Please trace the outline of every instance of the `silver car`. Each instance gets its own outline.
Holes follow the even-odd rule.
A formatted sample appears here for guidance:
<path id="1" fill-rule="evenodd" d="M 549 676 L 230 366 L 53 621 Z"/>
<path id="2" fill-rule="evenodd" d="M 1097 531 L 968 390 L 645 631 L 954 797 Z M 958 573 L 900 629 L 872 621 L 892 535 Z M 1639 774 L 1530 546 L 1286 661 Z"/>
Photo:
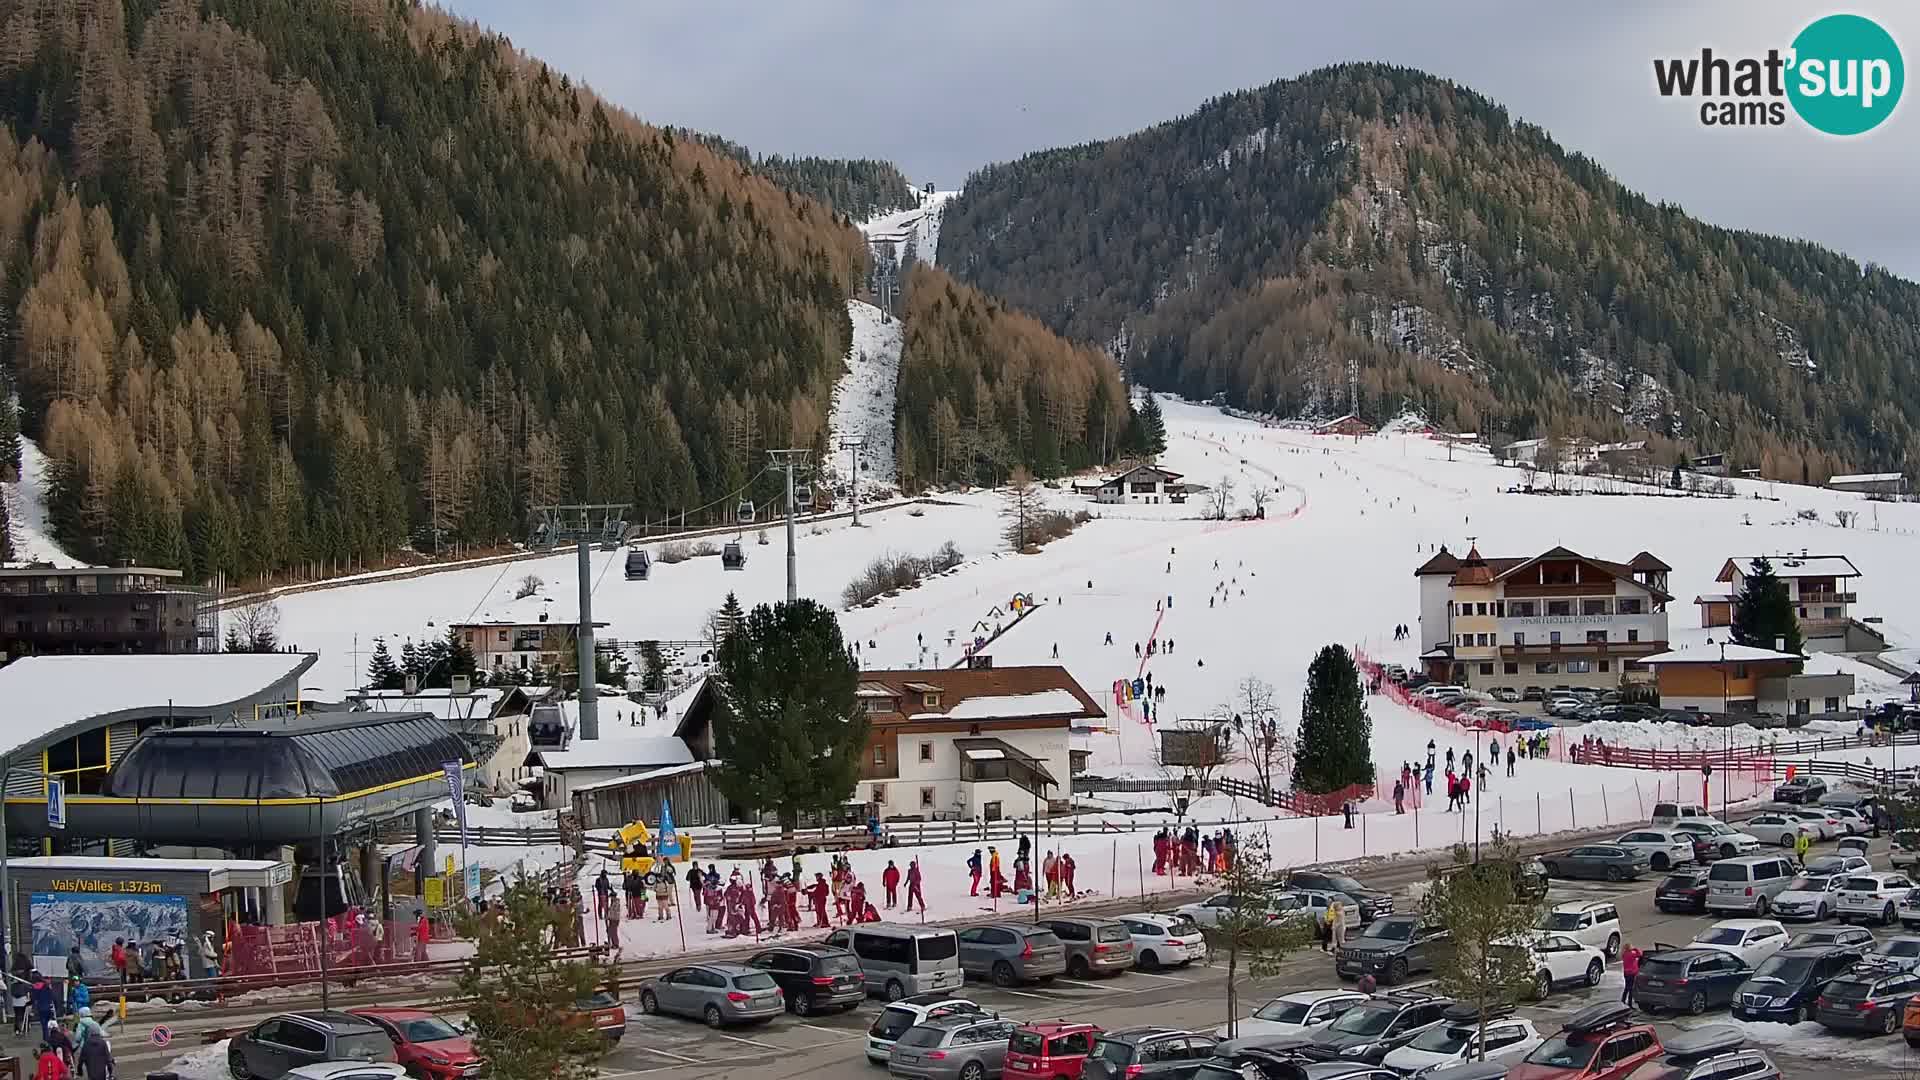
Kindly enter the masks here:
<path id="1" fill-rule="evenodd" d="M 964 974 L 979 977 L 990 977 L 997 986 L 1007 987 L 1021 982 L 1046 981 L 1066 971 L 1066 949 L 1049 927 L 1028 923 L 998 923 L 966 928 L 958 932 L 959 963 Z"/>
<path id="2" fill-rule="evenodd" d="M 1093 917 L 1062 917 L 1043 921 L 1041 925 L 1050 928 L 1066 949 L 1068 973 L 1077 978 L 1126 971 L 1134 966 L 1134 948 L 1131 934 L 1126 925 L 1116 920 Z"/>
<path id="3" fill-rule="evenodd" d="M 914 1027 L 901 1036 L 894 1045 L 887 1062 L 889 1075 L 914 1080 L 987 1080 L 1001 1076 L 1011 1038 L 1018 1026 L 1014 1020 L 966 1014 L 957 1014 L 927 1021 Z"/>
<path id="4" fill-rule="evenodd" d="M 640 999 L 642 1011 L 650 1015 L 671 1014 L 700 1019 L 715 1029 L 731 1023 L 759 1023 L 769 1021 L 786 1010 L 783 994 L 770 974 L 740 964 L 712 963 L 677 968 L 642 984 Z"/>

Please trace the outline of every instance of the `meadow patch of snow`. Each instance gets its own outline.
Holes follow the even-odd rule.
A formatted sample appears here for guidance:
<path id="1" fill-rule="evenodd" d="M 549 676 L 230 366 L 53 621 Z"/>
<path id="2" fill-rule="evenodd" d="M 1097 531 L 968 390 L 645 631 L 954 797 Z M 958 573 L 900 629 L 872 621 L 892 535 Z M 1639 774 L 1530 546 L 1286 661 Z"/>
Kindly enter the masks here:
<path id="1" fill-rule="evenodd" d="M 54 539 L 46 502 L 49 485 L 49 460 L 34 441 L 23 436 L 21 440 L 20 481 L 0 483 L 0 494 L 6 501 L 15 561 L 47 563 L 57 567 L 79 567 L 87 564 L 74 558 Z"/>

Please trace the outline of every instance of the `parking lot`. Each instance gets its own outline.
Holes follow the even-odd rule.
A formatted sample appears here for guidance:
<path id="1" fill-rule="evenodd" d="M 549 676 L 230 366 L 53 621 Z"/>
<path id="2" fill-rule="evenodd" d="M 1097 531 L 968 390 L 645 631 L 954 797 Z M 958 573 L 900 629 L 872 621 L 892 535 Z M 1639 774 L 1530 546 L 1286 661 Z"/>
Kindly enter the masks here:
<path id="1" fill-rule="evenodd" d="M 881 1005 L 872 1000 L 849 1013 L 806 1019 L 782 1016 L 768 1025 L 715 1032 L 687 1020 L 641 1016 L 628 993 L 630 1024 L 625 1041 L 603 1062 L 603 1076 L 616 1077 L 663 1073 L 700 1077 L 829 1077 L 879 1075 L 880 1067 L 867 1064 L 862 1051 L 863 1036 Z M 1022 1020 L 1069 1019 L 1111 1027 L 1148 1023 L 1210 1031 L 1226 1021 L 1224 962 L 1216 956 L 1213 963 L 1152 973 L 1135 971 L 1096 980 L 1055 979 L 1051 985 L 1003 989 L 970 982 L 964 996 L 1005 1016 Z M 1813 1024 L 1794 1026 L 1743 1023 L 1755 1043 L 1766 1047 L 1789 1076 L 1814 1075 L 1842 1080 L 1895 1077 L 1910 1068 L 1920 1074 L 1920 1052 L 1909 1051 L 1900 1037 L 1867 1037 L 1832 1034 Z M 1661 875 L 1621 883 L 1554 881 L 1551 901 L 1608 900 L 1617 906 L 1626 939 L 1642 947 L 1685 942 L 1716 919 L 1707 916 L 1666 914 L 1655 909 L 1652 895 Z M 1315 949 L 1291 957 L 1278 978 L 1242 983 L 1242 1016 L 1270 996 L 1297 990 L 1338 985 L 1330 958 Z M 1622 979 L 1615 963 L 1597 988 L 1560 992 L 1519 1010 L 1545 1032 L 1584 1005 L 1619 997 Z M 1724 1012 L 1657 1023 L 1661 1032 L 1731 1021 Z M 1871 847 L 1876 865 L 1884 865 L 1888 844 L 1880 839 Z"/>

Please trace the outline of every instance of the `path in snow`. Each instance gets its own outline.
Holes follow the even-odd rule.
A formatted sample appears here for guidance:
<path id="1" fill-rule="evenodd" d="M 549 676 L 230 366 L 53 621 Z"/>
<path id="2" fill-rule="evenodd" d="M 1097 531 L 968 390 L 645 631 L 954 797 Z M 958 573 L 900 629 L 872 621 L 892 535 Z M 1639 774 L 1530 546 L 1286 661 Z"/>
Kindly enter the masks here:
<path id="1" fill-rule="evenodd" d="M 49 461 L 34 441 L 23 436 L 21 440 L 21 481 L 0 483 L 0 496 L 6 499 L 15 562 L 44 562 L 60 567 L 77 567 L 85 564 L 70 556 L 53 537 L 46 504 Z"/>
<path id="2" fill-rule="evenodd" d="M 850 452 L 838 450 L 838 439 L 855 434 L 866 437 L 860 454 L 862 498 L 869 498 L 897 489 L 894 437 L 895 407 L 904 325 L 873 305 L 857 300 L 847 301 L 853 330 L 846 372 L 834 387 L 830 425 L 830 475 L 842 476 L 851 463 Z"/>

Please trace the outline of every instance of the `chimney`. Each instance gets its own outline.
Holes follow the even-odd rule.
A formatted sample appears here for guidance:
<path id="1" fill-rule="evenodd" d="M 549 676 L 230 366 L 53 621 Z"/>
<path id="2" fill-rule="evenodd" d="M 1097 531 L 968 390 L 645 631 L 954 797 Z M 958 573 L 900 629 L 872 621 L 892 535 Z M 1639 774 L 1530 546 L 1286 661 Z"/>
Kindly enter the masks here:
<path id="1" fill-rule="evenodd" d="M 1776 636 L 1774 640 L 1775 652 L 1784 652 L 1785 640 L 1784 636 Z"/>

